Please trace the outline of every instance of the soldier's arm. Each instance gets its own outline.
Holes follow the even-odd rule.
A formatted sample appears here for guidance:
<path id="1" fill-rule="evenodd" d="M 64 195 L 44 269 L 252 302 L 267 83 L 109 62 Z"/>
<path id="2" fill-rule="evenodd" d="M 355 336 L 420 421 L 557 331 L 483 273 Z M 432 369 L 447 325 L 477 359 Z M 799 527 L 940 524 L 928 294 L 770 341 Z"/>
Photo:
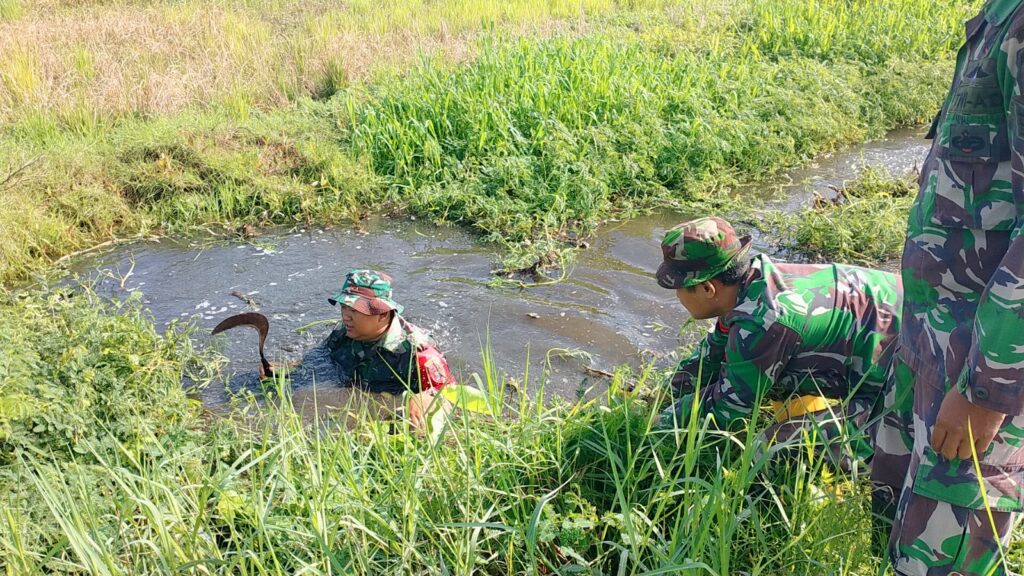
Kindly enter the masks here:
<path id="1" fill-rule="evenodd" d="M 669 382 L 673 392 L 673 397 L 677 398 L 695 391 L 699 381 L 701 389 L 719 375 L 721 365 L 724 358 L 726 345 L 728 340 L 728 331 L 719 319 L 690 356 L 680 361 Z"/>
<path id="2" fill-rule="evenodd" d="M 971 347 L 957 385 L 972 404 L 1005 414 L 1024 415 L 1024 230 L 1019 222 L 1013 233 L 1010 247 L 980 298 L 975 319 Z M 1014 156 L 1021 154 L 1021 150 L 1014 150 Z"/>
<path id="3" fill-rule="evenodd" d="M 732 428 L 743 418 L 749 417 L 757 405 L 762 401 L 769 389 L 773 386 L 800 345 L 800 336 L 793 330 L 775 322 L 766 329 L 748 322 L 737 322 L 729 331 L 725 354 L 725 360 L 718 378 L 701 391 L 701 414 L 714 414 L 716 425 L 722 428 Z"/>

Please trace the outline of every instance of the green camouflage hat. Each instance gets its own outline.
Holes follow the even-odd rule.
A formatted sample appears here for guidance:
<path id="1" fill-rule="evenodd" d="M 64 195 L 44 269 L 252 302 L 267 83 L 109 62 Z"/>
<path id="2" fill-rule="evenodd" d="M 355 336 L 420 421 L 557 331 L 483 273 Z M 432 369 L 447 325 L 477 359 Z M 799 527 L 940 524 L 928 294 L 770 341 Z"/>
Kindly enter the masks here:
<path id="1" fill-rule="evenodd" d="M 671 289 L 695 286 L 716 276 L 730 268 L 732 264 L 747 254 L 751 245 L 751 236 L 738 237 L 731 225 L 723 219 L 715 217 L 704 217 L 679 224 L 666 233 L 661 244 L 664 260 L 655 275 L 660 286 Z"/>
<path id="2" fill-rule="evenodd" d="M 366 269 L 350 271 L 346 276 L 342 288 L 327 301 L 332 305 L 341 304 L 364 314 L 372 315 L 385 313 L 393 310 L 400 314 L 404 308 L 392 299 L 392 278 L 384 273 Z"/>

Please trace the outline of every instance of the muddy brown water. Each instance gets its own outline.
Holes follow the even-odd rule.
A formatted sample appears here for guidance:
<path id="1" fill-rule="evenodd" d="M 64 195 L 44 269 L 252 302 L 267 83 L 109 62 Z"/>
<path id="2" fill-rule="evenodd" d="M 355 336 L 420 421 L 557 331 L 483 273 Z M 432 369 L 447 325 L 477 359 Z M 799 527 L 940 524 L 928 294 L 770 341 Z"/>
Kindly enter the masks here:
<path id="1" fill-rule="evenodd" d="M 276 365 L 301 361 L 291 383 L 297 404 L 311 404 L 314 394 L 321 409 L 347 402 L 349 392 L 338 387 L 329 362 L 318 345 L 335 325 L 323 323 L 299 332 L 299 328 L 320 320 L 340 321 L 339 311 L 327 303 L 327 297 L 339 287 L 345 273 L 354 267 L 385 270 L 395 278 L 395 298 L 404 305 L 406 318 L 431 332 L 462 381 L 482 371 L 482 349 L 488 348 L 497 370 L 521 381 L 529 368 L 528 392 L 543 391 L 569 398 L 601 392 L 608 382 L 585 368 L 608 371 L 623 363 L 635 366 L 650 360 L 668 367 L 676 349 L 698 337 L 699 329 L 679 330 L 688 318 L 671 291 L 659 288 L 652 277 L 660 259 L 659 241 L 666 229 L 692 215 L 664 212 L 624 222 L 603 225 L 587 250 L 582 251 L 563 282 L 526 289 L 489 286 L 498 253 L 458 228 L 440 227 L 410 218 L 370 221 L 366 233 L 344 228 L 303 228 L 263 230 L 256 239 L 229 241 L 208 238 L 174 239 L 128 244 L 76 259 L 69 267 L 72 273 L 95 278 L 101 290 L 115 296 L 138 290 L 159 329 L 178 321 L 193 321 L 201 327 L 197 345 L 217 348 L 228 360 L 224 381 L 204 387 L 197 395 L 210 407 L 224 407 L 235 393 L 246 390 L 258 391 L 256 333 L 242 327 L 211 338 L 208 331 L 227 315 L 258 309 L 272 321 L 266 353 Z M 829 196 L 829 189 L 857 176 L 868 165 L 883 166 L 893 174 L 909 171 L 925 156 L 926 146 L 918 130 L 906 130 L 828 158 L 745 192 L 782 191 L 775 204 L 794 211 L 807 204 L 815 191 Z M 772 248 L 755 236 L 755 246 L 765 252 Z"/>

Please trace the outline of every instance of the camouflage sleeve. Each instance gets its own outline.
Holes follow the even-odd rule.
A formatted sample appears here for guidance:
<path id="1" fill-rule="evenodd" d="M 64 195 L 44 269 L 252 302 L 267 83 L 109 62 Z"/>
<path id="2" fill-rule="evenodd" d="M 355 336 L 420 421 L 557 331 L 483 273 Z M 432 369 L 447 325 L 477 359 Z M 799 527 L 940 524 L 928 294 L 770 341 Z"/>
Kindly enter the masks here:
<path id="1" fill-rule="evenodd" d="M 964 369 L 957 384 L 968 400 L 974 404 L 1006 414 L 1024 415 L 1024 347 L 1021 335 L 1024 331 L 1024 230 L 1019 220 L 1008 250 L 980 298 L 975 319 L 971 346 Z M 1014 167 L 1015 171 L 1022 149 L 1014 148 Z M 1015 194 L 1020 195 L 1021 190 L 1015 190 Z"/>
<path id="2" fill-rule="evenodd" d="M 755 407 L 775 383 L 783 370 L 797 350 L 801 340 L 797 332 L 779 323 L 773 323 L 766 329 L 752 322 L 741 321 L 734 323 L 729 332 L 725 353 L 725 360 L 717 380 L 701 390 L 701 414 L 714 414 L 717 425 L 722 428 L 729 428 L 741 418 L 749 417 Z"/>
<path id="3" fill-rule="evenodd" d="M 1021 336 L 1024 332 L 1024 227 L 1024 71 L 1021 66 L 1024 59 L 1024 28 L 1021 17 L 1017 16 L 1006 36 L 1002 48 L 1007 54 L 1006 65 L 1012 80 L 1012 95 L 1007 99 L 1009 130 L 1011 145 L 1011 185 L 1018 216 L 1010 238 L 1010 243 L 998 267 L 980 296 L 974 323 L 971 347 L 957 385 L 971 403 L 1007 414 L 1024 415 L 1024 342 Z"/>
<path id="4" fill-rule="evenodd" d="M 677 398 L 694 392 L 698 380 L 702 389 L 714 378 L 719 374 L 721 364 L 724 358 L 725 348 L 728 338 L 728 330 L 719 319 L 692 354 L 687 358 L 680 361 L 669 383 L 673 392 L 673 397 Z"/>

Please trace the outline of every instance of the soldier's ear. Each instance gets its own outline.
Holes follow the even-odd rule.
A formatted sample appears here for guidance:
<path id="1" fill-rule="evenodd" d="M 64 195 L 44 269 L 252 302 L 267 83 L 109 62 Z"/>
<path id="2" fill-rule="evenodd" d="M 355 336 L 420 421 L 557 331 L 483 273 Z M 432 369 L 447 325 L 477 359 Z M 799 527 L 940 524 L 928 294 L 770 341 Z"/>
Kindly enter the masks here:
<path id="1" fill-rule="evenodd" d="M 698 292 L 708 299 L 714 299 L 717 294 L 717 287 L 713 281 L 709 280 L 704 282 L 703 282 L 697 286 Z"/>

